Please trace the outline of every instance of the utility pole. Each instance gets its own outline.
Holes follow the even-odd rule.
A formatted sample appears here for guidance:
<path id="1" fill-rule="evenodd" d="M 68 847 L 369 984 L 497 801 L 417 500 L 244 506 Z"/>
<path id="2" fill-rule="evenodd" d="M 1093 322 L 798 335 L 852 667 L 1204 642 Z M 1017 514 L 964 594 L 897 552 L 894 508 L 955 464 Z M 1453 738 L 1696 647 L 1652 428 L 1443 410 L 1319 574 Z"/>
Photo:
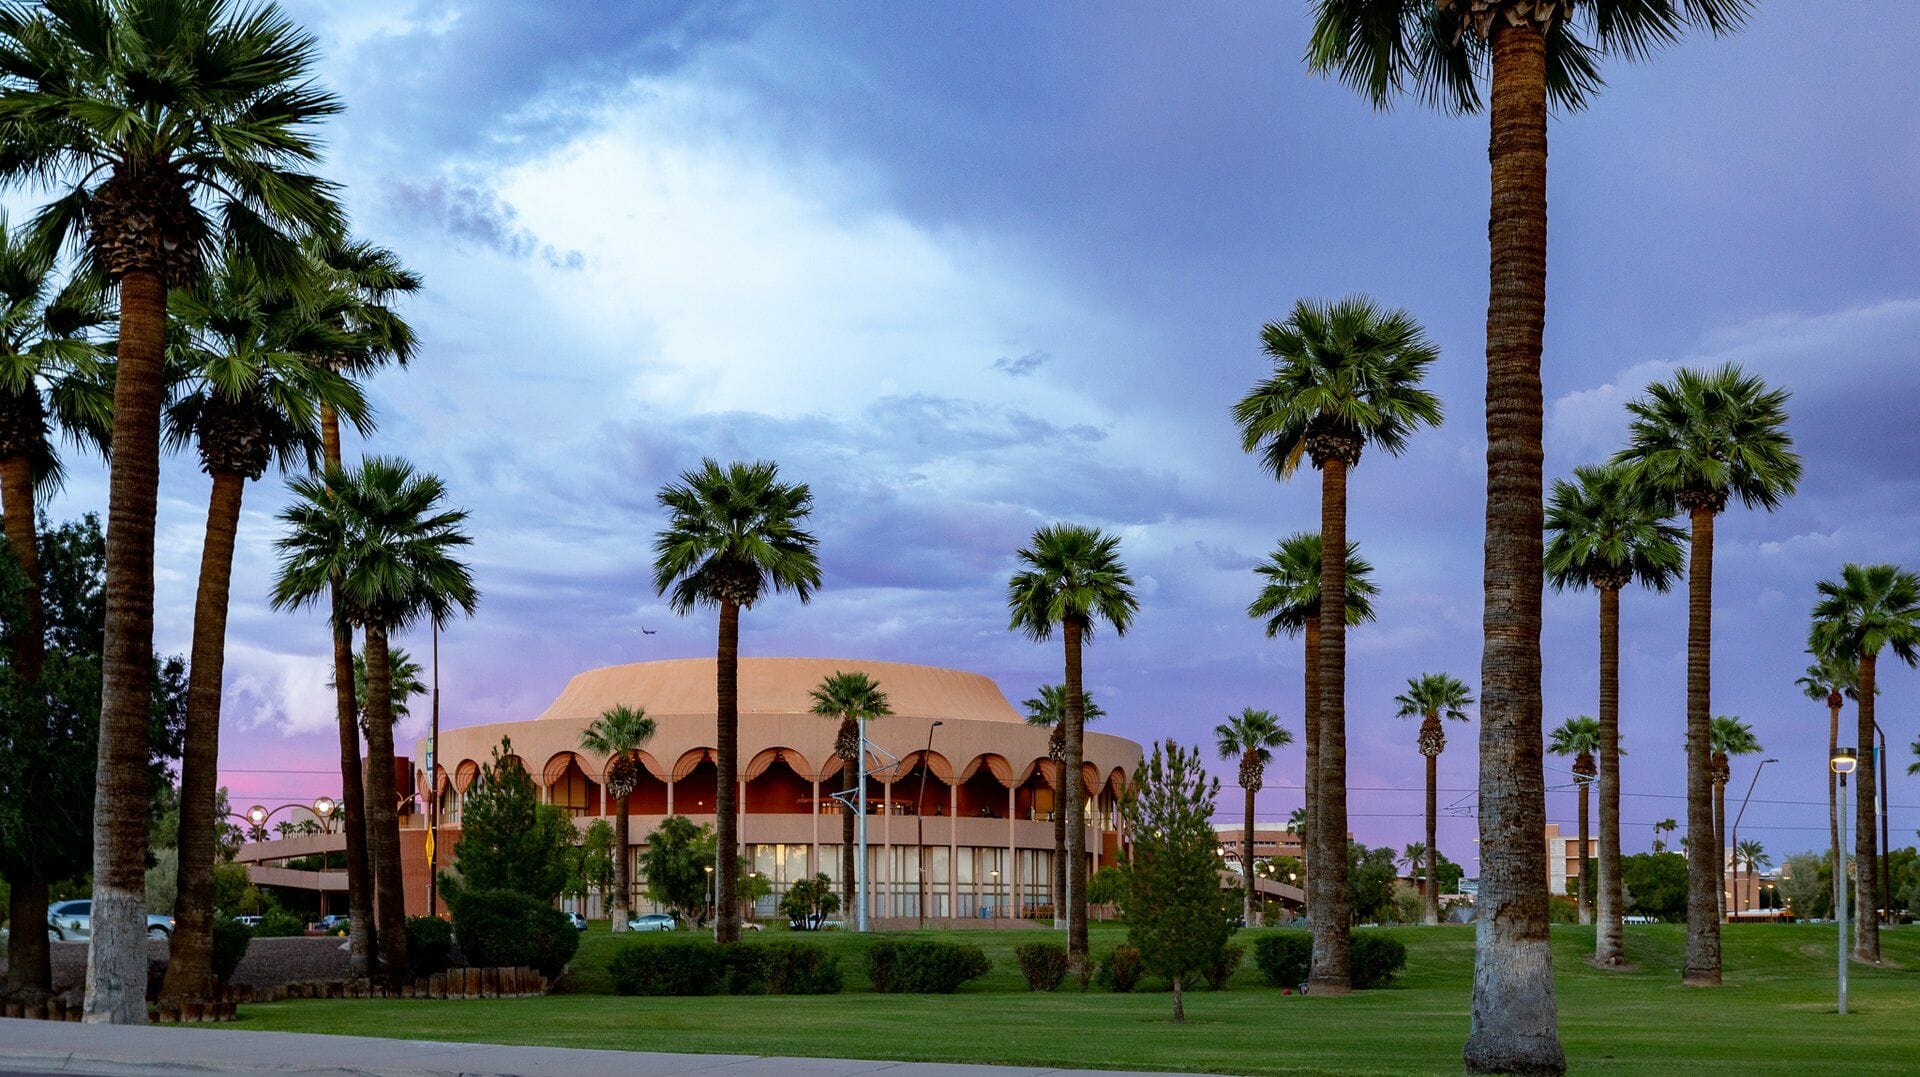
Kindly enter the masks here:
<path id="1" fill-rule="evenodd" d="M 426 765 L 428 795 L 427 888 L 428 892 L 427 915 L 437 916 L 437 861 L 440 790 L 438 776 L 439 691 L 438 662 L 438 619 L 432 621 L 432 668 L 431 724 Z"/>

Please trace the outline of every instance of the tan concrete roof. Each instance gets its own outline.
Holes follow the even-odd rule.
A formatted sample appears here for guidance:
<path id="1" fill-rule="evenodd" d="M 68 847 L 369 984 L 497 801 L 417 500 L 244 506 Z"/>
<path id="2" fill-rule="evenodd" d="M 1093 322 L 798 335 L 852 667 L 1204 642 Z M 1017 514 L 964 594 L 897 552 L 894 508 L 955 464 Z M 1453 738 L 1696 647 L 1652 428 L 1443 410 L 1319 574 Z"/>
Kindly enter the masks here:
<path id="1" fill-rule="evenodd" d="M 975 673 L 923 665 L 854 659 L 752 657 L 739 660 L 739 713 L 802 715 L 811 710 L 810 691 L 835 672 L 866 672 L 879 683 L 897 716 L 979 720 L 1020 723 L 1024 721 L 990 678 Z M 573 677 L 538 719 L 591 720 L 616 704 L 639 706 L 655 717 L 712 716 L 717 710 L 716 659 L 704 657 L 625 664 L 586 671 Z"/>

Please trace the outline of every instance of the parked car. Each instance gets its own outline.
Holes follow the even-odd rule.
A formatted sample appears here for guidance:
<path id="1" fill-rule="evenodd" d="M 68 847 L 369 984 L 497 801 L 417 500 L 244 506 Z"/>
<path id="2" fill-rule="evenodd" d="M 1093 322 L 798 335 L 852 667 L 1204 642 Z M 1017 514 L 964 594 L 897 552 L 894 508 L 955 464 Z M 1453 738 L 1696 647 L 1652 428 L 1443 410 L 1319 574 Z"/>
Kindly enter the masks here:
<path id="1" fill-rule="evenodd" d="M 789 919 L 789 929 L 799 931 L 809 931 L 838 929 L 842 926 L 841 921 L 827 918 L 824 914 L 816 913 Z"/>
<path id="2" fill-rule="evenodd" d="M 763 930 L 763 926 L 756 922 L 748 920 L 743 920 L 740 925 L 742 931 L 759 932 Z"/>
<path id="3" fill-rule="evenodd" d="M 350 924 L 350 916 L 342 914 L 329 914 L 320 918 L 318 923 L 323 932 L 332 933 L 337 929 Z"/>
<path id="4" fill-rule="evenodd" d="M 673 915 L 665 913 L 653 913 L 631 918 L 628 922 L 628 930 L 636 932 L 659 931 L 672 931 L 677 929 L 677 921 Z"/>
<path id="5" fill-rule="evenodd" d="M 566 914 L 570 922 L 575 929 L 583 932 L 588 929 L 588 921 L 581 913 L 568 911 Z"/>
<path id="6" fill-rule="evenodd" d="M 263 921 L 263 917 L 259 915 L 241 915 L 234 918 L 237 923 L 250 928 L 257 928 Z"/>
<path id="7" fill-rule="evenodd" d="M 57 937 L 69 940 L 81 940 L 90 938 L 91 899 L 72 899 L 56 903 L 49 907 L 49 929 L 58 933 Z M 147 917 L 147 934 L 150 939 L 169 940 L 174 928 L 174 918 L 150 913 Z"/>

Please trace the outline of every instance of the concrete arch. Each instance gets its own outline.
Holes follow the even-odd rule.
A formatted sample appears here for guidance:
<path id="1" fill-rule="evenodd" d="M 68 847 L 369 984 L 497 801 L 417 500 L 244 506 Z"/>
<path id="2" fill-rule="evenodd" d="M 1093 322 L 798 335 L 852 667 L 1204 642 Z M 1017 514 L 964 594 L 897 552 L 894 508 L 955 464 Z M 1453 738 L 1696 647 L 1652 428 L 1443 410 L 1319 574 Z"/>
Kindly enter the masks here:
<path id="1" fill-rule="evenodd" d="M 956 777 L 950 762 L 939 752 L 920 749 L 905 754 L 891 775 L 891 779 L 897 781 L 909 774 L 924 758 L 929 772 L 944 783 L 950 785 L 957 785 L 961 779 Z"/>
<path id="2" fill-rule="evenodd" d="M 686 751 L 676 760 L 670 780 L 677 782 L 686 778 L 703 762 L 714 760 L 717 752 L 712 747 L 696 747 Z"/>
<path id="3" fill-rule="evenodd" d="M 1010 787 L 1017 784 L 1012 767 L 1006 758 L 994 753 L 984 753 L 977 756 L 968 763 L 959 776 L 957 784 L 968 780 L 984 767 L 1002 784 Z"/>
<path id="4" fill-rule="evenodd" d="M 637 749 L 631 755 L 648 774 L 661 781 L 667 781 L 670 773 L 658 759 L 643 749 Z M 609 755 L 594 779 L 604 785 L 608 780 L 615 757 Z"/>
<path id="5" fill-rule="evenodd" d="M 760 751 L 750 760 L 742 771 L 741 776 L 744 780 L 751 781 L 759 777 L 777 761 L 785 762 L 795 773 L 811 780 L 813 772 L 804 756 L 796 750 L 788 747 L 772 747 Z"/>
<path id="6" fill-rule="evenodd" d="M 1115 766 L 1111 770 L 1108 776 L 1106 788 L 1116 797 L 1123 796 L 1127 787 L 1128 776 L 1124 768 Z"/>
<path id="7" fill-rule="evenodd" d="M 539 783 L 543 788 L 551 786 L 564 775 L 569 765 L 577 765 L 583 774 L 592 774 L 585 761 L 578 753 L 563 750 L 550 757 L 542 769 Z"/>
<path id="8" fill-rule="evenodd" d="M 479 777 L 480 769 L 478 763 L 471 759 L 461 761 L 455 768 L 454 783 L 457 789 L 463 794 L 470 789 Z"/>

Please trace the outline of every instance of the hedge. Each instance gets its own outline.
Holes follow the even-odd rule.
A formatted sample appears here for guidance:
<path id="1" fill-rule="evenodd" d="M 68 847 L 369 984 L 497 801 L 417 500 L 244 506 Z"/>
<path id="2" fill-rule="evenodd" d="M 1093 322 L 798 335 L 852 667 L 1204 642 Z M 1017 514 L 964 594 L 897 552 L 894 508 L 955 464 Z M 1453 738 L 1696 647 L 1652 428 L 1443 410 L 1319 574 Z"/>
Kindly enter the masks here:
<path id="1" fill-rule="evenodd" d="M 976 945 L 924 940 L 882 940 L 868 949 L 868 975 L 875 990 L 884 993 L 953 993 L 962 983 L 985 975 L 992 965 L 981 948 Z"/>
<path id="2" fill-rule="evenodd" d="M 1131 993 L 1144 976 L 1144 966 L 1141 951 L 1131 945 L 1120 945 L 1115 947 L 1108 957 L 1101 965 L 1096 977 L 1096 982 L 1118 993 Z"/>
<path id="3" fill-rule="evenodd" d="M 1263 936 L 1255 942 L 1255 963 L 1269 984 L 1277 987 L 1298 988 L 1308 980 L 1311 967 L 1312 939 L 1307 931 L 1282 931 Z M 1385 986 L 1405 967 L 1406 950 L 1403 944 L 1390 936 L 1372 932 L 1354 932 L 1351 937 L 1350 975 L 1353 989 L 1371 989 Z"/>
<path id="4" fill-rule="evenodd" d="M 474 967 L 534 967 L 550 979 L 558 977 L 579 947 L 578 933 L 566 915 L 543 901 L 512 890 L 470 890 L 462 894 L 454 907 L 454 932 L 467 965 Z"/>
<path id="5" fill-rule="evenodd" d="M 1062 944 L 1051 942 L 1039 942 L 1017 945 L 1015 951 L 1028 991 L 1054 991 L 1063 982 L 1068 966 L 1067 950 Z"/>
<path id="6" fill-rule="evenodd" d="M 228 916 L 216 915 L 212 920 L 211 941 L 211 964 L 214 977 L 221 984 L 228 983 L 248 950 L 254 934 L 247 926 Z"/>
<path id="7" fill-rule="evenodd" d="M 794 942 L 722 946 L 707 938 L 682 941 L 635 943 L 623 947 L 610 961 L 609 971 L 616 993 L 623 995 L 662 996 L 692 996 L 726 994 L 833 994 L 842 990 L 843 977 L 838 958 L 816 944 Z"/>
<path id="8" fill-rule="evenodd" d="M 451 954 L 454 941 L 454 930 L 451 922 L 432 916 L 417 916 L 407 918 L 405 926 L 408 962 L 413 975 L 433 975 L 447 970 L 452 964 Z"/>
<path id="9" fill-rule="evenodd" d="M 1242 963 L 1246 948 L 1238 943 L 1227 943 L 1222 949 L 1214 964 L 1207 969 L 1206 978 L 1210 988 L 1217 991 L 1226 989 L 1232 976 Z"/>

